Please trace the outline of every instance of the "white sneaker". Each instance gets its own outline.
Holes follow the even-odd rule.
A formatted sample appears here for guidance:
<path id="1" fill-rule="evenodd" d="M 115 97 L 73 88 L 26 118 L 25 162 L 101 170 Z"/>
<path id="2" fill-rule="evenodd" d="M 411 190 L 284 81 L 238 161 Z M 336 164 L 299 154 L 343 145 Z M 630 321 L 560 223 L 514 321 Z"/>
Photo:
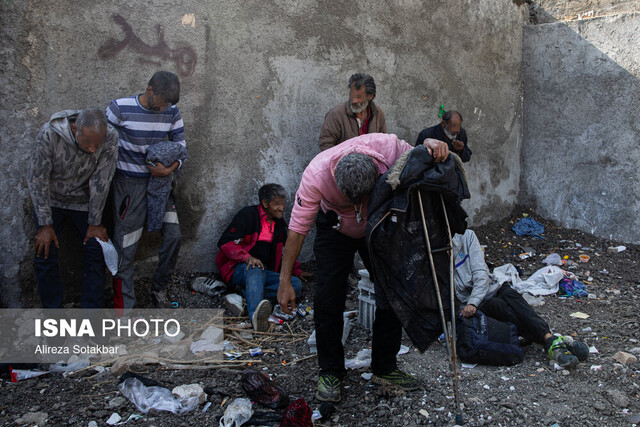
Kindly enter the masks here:
<path id="1" fill-rule="evenodd" d="M 256 308 L 251 319 L 253 327 L 255 331 L 263 332 L 267 331 L 268 327 L 268 319 L 272 312 L 272 305 L 269 301 L 265 299 L 260 302 Z"/>

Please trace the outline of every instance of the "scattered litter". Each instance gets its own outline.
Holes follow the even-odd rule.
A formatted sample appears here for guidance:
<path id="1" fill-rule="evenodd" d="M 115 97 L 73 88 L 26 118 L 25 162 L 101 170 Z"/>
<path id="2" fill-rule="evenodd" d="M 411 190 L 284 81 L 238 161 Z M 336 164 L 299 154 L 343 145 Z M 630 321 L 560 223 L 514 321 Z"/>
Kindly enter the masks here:
<path id="1" fill-rule="evenodd" d="M 224 282 L 205 277 L 198 277 L 191 282 L 191 287 L 194 291 L 202 293 L 212 297 L 222 294 L 227 288 L 227 286 Z"/>
<path id="2" fill-rule="evenodd" d="M 501 376 L 501 378 L 503 381 L 507 381 L 511 378 L 505 376 Z"/>
<path id="3" fill-rule="evenodd" d="M 202 410 L 203 413 L 207 411 L 212 404 L 212 402 L 207 402 L 204 406 Z"/>
<path id="4" fill-rule="evenodd" d="M 463 363 L 461 364 L 462 368 L 471 369 L 475 368 L 477 365 L 478 364 L 468 363 Z"/>
<path id="5" fill-rule="evenodd" d="M 46 374 L 50 371 L 35 370 L 31 370 L 11 369 L 10 373 L 11 381 L 12 383 L 16 383 L 20 380 L 37 377 Z"/>
<path id="6" fill-rule="evenodd" d="M 166 388 L 155 386 L 147 387 L 137 378 L 128 378 L 119 385 L 121 393 L 131 401 L 136 407 L 140 411 L 146 414 L 152 409 L 160 411 L 168 411 L 176 414 L 191 411 L 197 407 L 198 403 L 198 398 L 193 396 L 179 399 L 175 398 L 170 390 Z"/>
<path id="7" fill-rule="evenodd" d="M 558 293 L 560 296 L 581 298 L 589 296 L 586 290 L 586 286 L 581 282 L 575 279 L 563 278 L 559 283 L 559 288 Z"/>
<path id="8" fill-rule="evenodd" d="M 626 246 L 620 245 L 621 246 L 610 247 L 608 248 L 608 252 L 613 253 L 617 253 L 626 250 Z"/>
<path id="9" fill-rule="evenodd" d="M 596 372 L 602 370 L 602 365 L 591 365 L 590 370 L 592 372 Z"/>
<path id="10" fill-rule="evenodd" d="M 590 346 L 589 349 L 589 354 L 599 354 L 599 352 L 595 346 Z"/>
<path id="11" fill-rule="evenodd" d="M 190 351 L 195 354 L 202 352 L 213 352 L 222 351 L 225 347 L 221 344 L 216 344 L 204 339 L 201 339 L 191 343 L 190 347 Z"/>
<path id="12" fill-rule="evenodd" d="M 319 410 L 315 409 L 317 410 L 313 410 L 312 414 L 312 418 L 313 420 L 317 420 L 322 418 L 322 415 L 321 415 Z"/>
<path id="13" fill-rule="evenodd" d="M 289 403 L 289 396 L 283 389 L 265 374 L 252 369 L 248 369 L 243 374 L 240 381 L 240 385 L 251 400 L 263 406 L 273 409 L 286 407 Z"/>
<path id="14" fill-rule="evenodd" d="M 311 333 L 311 334 L 308 340 L 307 339 L 307 343 L 309 346 L 311 355 L 312 354 L 317 353 L 316 333 L 315 330 Z"/>
<path id="15" fill-rule="evenodd" d="M 119 414 L 114 412 L 109 418 L 106 422 L 109 425 L 117 425 L 122 419 L 122 418 Z"/>
<path id="16" fill-rule="evenodd" d="M 228 406 L 219 422 L 219 427 L 239 427 L 248 421 L 253 414 L 252 404 L 250 400 L 246 398 L 236 398 Z"/>
<path id="17" fill-rule="evenodd" d="M 575 312 L 570 314 L 570 317 L 581 319 L 586 319 L 590 317 L 588 314 L 581 312 Z"/>
<path id="18" fill-rule="evenodd" d="M 592 328 L 590 327 L 586 327 L 581 330 L 583 332 L 591 332 L 592 330 Z"/>
<path id="19" fill-rule="evenodd" d="M 110 238 L 106 243 L 100 239 L 96 239 L 101 246 L 105 263 L 108 269 L 114 277 L 117 274 L 119 261 L 118 260 L 118 254 L 114 245 Z"/>
<path id="20" fill-rule="evenodd" d="M 371 379 L 372 375 L 372 373 L 363 373 L 362 372 L 361 377 L 364 379 L 368 381 Z"/>
<path id="21" fill-rule="evenodd" d="M 586 263 L 589 262 L 590 258 L 589 256 L 584 254 L 580 254 L 579 258 L 582 263 Z"/>
<path id="22" fill-rule="evenodd" d="M 525 292 L 522 296 L 529 305 L 533 307 L 538 307 L 544 305 L 544 298 L 542 295 L 536 296 L 532 295 L 527 292 Z"/>
<path id="23" fill-rule="evenodd" d="M 409 347 L 404 345 L 401 345 L 400 349 L 397 354 L 400 355 L 405 354 L 409 352 Z"/>
<path id="24" fill-rule="evenodd" d="M 424 409 L 420 409 L 419 412 L 419 414 L 424 416 L 425 418 L 429 418 L 429 412 Z"/>
<path id="25" fill-rule="evenodd" d="M 363 349 L 358 352 L 356 358 L 350 359 L 345 359 L 345 369 L 357 369 L 365 367 L 369 367 L 371 364 L 371 349 Z"/>
<path id="26" fill-rule="evenodd" d="M 489 390 L 490 388 L 490 386 L 485 384 L 483 387 L 484 389 Z"/>
<path id="27" fill-rule="evenodd" d="M 287 321 L 292 320 L 295 316 L 295 312 L 291 314 L 288 314 L 284 312 L 279 304 L 278 304 L 274 307 L 272 315 L 276 317 L 285 321 Z"/>
<path id="28" fill-rule="evenodd" d="M 251 357 L 261 356 L 263 353 L 261 348 L 260 347 L 256 347 L 256 348 L 249 349 L 249 353 Z"/>
<path id="29" fill-rule="evenodd" d="M 230 352 L 224 352 L 225 359 L 230 360 L 234 360 L 240 358 L 243 354 L 242 352 L 238 351 L 232 351 Z"/>
<path id="30" fill-rule="evenodd" d="M 512 228 L 515 233 L 520 236 L 525 235 L 532 236 L 541 239 L 545 238 L 544 236 L 540 236 L 544 233 L 544 226 L 532 218 L 527 217 L 519 220 Z"/>
<path id="31" fill-rule="evenodd" d="M 268 317 L 268 321 L 277 325 L 281 325 L 284 324 L 285 320 L 281 318 L 277 317 L 273 315 L 271 315 Z"/>

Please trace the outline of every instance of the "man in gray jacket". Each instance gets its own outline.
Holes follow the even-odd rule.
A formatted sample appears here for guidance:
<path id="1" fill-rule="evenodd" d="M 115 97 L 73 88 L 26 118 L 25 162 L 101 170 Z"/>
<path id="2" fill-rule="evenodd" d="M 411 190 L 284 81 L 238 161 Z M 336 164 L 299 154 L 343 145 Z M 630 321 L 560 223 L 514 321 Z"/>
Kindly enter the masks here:
<path id="1" fill-rule="evenodd" d="M 62 287 L 57 260 L 59 244 L 58 237 L 67 219 L 71 220 L 83 238 L 84 250 L 84 265 L 82 303 L 82 308 L 101 308 L 104 303 L 104 263 L 101 246 L 95 239 L 108 240 L 106 229 L 101 225 L 102 213 L 116 165 L 118 137 L 117 131 L 107 124 L 106 116 L 98 108 L 84 111 L 66 110 L 55 113 L 39 132 L 30 163 L 27 180 L 34 209 L 34 217 L 37 229 L 35 240 L 35 255 L 34 259 L 36 279 L 43 308 L 62 308 Z"/>
<path id="2" fill-rule="evenodd" d="M 501 285 L 491 279 L 488 268 L 484 260 L 484 254 L 475 233 L 471 230 L 467 230 L 463 235 L 455 234 L 453 238 L 453 249 L 455 268 L 454 279 L 456 296 L 464 305 L 460 315 L 467 318 L 473 317 L 478 309 L 486 315 L 503 322 L 513 323 L 517 328 L 520 335 L 531 342 L 535 342 L 544 346 L 550 359 L 563 367 L 572 367 L 588 358 L 588 346 L 581 342 L 571 340 L 563 336 L 558 337 L 551 334 L 548 324 L 533 309 L 519 293 L 510 287 L 508 283 Z"/>

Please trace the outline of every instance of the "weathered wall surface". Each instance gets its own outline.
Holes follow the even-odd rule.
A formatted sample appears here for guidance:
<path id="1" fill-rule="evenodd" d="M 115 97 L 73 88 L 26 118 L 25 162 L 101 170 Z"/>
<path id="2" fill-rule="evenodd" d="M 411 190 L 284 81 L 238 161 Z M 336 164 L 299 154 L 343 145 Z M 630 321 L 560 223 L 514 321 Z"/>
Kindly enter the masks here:
<path id="1" fill-rule="evenodd" d="M 534 0 L 532 5 L 535 12 L 537 23 L 546 23 L 558 21 L 564 21 L 579 20 L 612 15 L 631 13 L 640 11 L 640 0 Z"/>
<path id="2" fill-rule="evenodd" d="M 436 123 L 439 104 L 462 111 L 474 154 L 468 168 L 473 198 L 466 206 L 475 223 L 504 216 L 516 200 L 520 174 L 522 59 L 522 24 L 528 9 L 509 0 L 489 0 L 457 2 L 410 0 L 397 1 L 323 1 L 307 0 L 262 2 L 254 0 L 240 2 L 151 0 L 143 4 L 120 1 L 93 4 L 69 1 L 2 2 L 1 78 L 3 88 L 0 181 L 1 194 L 0 271 L 3 282 L 3 303 L 14 302 L 19 295 L 18 279 L 22 279 L 24 289 L 33 289 L 30 242 L 34 232 L 26 183 L 26 166 L 37 130 L 53 112 L 67 108 L 105 107 L 111 99 L 143 92 L 152 73 L 160 68 L 179 73 L 182 82 L 181 107 L 190 155 L 177 190 L 178 207 L 184 239 L 178 268 L 199 271 L 213 271 L 217 239 L 237 209 L 256 201 L 257 188 L 265 182 L 280 182 L 293 195 L 304 167 L 317 152 L 317 138 L 326 110 L 347 98 L 346 82 L 352 73 L 362 71 L 373 74 L 378 86 L 377 103 L 385 110 L 389 131 L 412 143 L 421 129 Z M 157 250 L 157 235 L 143 239 L 138 259 L 151 266 Z"/>
<path id="3" fill-rule="evenodd" d="M 637 44 L 640 14 L 628 14 L 585 20 L 525 27 L 524 33 L 524 98 L 525 112 L 521 199 L 523 203 L 533 206 L 537 212 L 565 227 L 577 228 L 601 237 L 609 237 L 631 243 L 640 243 L 640 185 L 637 178 L 640 165 L 640 119 L 640 57 Z"/>

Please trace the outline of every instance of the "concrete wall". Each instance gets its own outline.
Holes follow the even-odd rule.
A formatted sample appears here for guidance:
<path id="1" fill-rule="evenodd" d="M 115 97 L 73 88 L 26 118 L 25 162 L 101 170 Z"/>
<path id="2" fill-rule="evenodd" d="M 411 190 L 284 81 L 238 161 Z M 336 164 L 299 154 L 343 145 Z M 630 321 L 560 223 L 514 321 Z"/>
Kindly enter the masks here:
<path id="1" fill-rule="evenodd" d="M 436 123 L 439 104 L 462 111 L 474 155 L 468 169 L 473 197 L 466 207 L 476 223 L 505 216 L 518 196 L 522 116 L 522 25 L 528 9 L 509 0 L 488 0 L 455 2 L 411 0 L 381 1 L 250 0 L 241 2 L 152 0 L 144 3 L 118 1 L 95 3 L 69 1 L 2 1 L 1 80 L 3 92 L 1 149 L 0 268 L 4 304 L 15 304 L 20 294 L 19 279 L 26 291 L 32 292 L 31 241 L 34 232 L 26 183 L 26 166 L 37 130 L 53 112 L 67 108 L 105 107 L 111 99 L 142 92 L 154 70 L 166 69 L 180 74 L 183 89 L 180 102 L 190 154 L 177 193 L 184 240 L 178 268 L 193 271 L 213 271 L 217 238 L 235 212 L 244 205 L 257 202 L 257 190 L 264 182 L 280 182 L 293 196 L 305 165 L 317 154 L 317 138 L 326 110 L 347 98 L 346 82 L 352 73 L 363 71 L 374 75 L 378 86 L 377 102 L 386 113 L 389 131 L 412 143 L 421 129 Z M 158 245 L 157 235 L 144 238 L 138 255 L 141 262 L 152 266 Z"/>
<path id="2" fill-rule="evenodd" d="M 633 243 L 640 243 L 640 185 L 637 178 L 640 165 L 640 120 L 640 58 L 637 43 L 640 14 L 628 14 L 563 23 L 559 22 L 524 28 L 524 91 L 525 119 L 522 158 L 521 201 L 531 206 L 539 213 L 563 226 L 580 229 L 598 236 Z"/>

